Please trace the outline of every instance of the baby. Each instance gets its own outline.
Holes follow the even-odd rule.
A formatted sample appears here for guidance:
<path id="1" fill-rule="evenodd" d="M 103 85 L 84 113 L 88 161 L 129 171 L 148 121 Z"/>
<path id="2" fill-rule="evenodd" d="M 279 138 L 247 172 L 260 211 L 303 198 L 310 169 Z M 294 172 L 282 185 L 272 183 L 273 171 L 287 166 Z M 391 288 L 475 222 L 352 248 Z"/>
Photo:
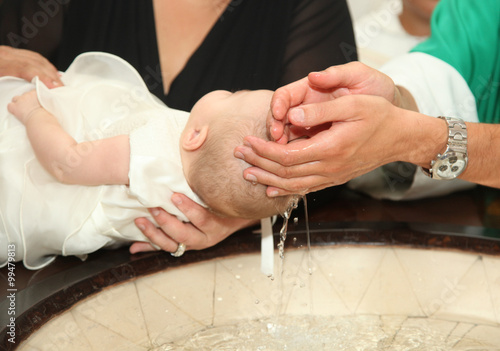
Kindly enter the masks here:
<path id="1" fill-rule="evenodd" d="M 81 257 L 103 247 L 113 248 L 131 241 L 146 241 L 132 220 L 148 215 L 147 207 L 161 207 L 183 220 L 187 220 L 169 200 L 174 191 L 182 193 L 221 216 L 260 219 L 285 212 L 291 197 L 272 199 L 266 196 L 264 186 L 248 184 L 241 175 L 248 164 L 233 157 L 234 146 L 241 144 L 245 135 L 254 135 L 266 138 L 265 122 L 272 91 L 212 92 L 200 99 L 189 114 L 171 109 L 156 100 L 135 70 L 124 61 L 112 55 L 101 53 L 87 53 L 78 57 L 62 77 L 66 86 L 50 90 L 38 81 L 29 83 L 13 78 L 0 79 L 0 103 L 12 98 L 7 111 L 0 115 L 0 193 L 0 248 L 14 247 L 17 261 L 22 259 L 27 268 L 38 269 L 50 263 L 56 255 L 76 255 Z M 1 251 L 0 266 L 7 262 L 7 252 Z"/>

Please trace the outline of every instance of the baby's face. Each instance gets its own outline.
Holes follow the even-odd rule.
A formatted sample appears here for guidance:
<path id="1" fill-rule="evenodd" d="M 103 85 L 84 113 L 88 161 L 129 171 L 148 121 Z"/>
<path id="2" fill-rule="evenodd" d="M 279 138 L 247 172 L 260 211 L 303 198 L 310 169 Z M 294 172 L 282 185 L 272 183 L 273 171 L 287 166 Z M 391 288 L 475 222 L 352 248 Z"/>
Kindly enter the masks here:
<path id="1" fill-rule="evenodd" d="M 239 118 L 250 118 L 262 120 L 264 124 L 270 107 L 270 103 L 273 92 L 269 90 L 259 90 L 253 91 L 245 90 L 234 93 L 222 90 L 218 90 L 207 94 L 198 101 L 194 106 L 190 115 L 190 120 L 199 120 L 208 123 L 219 120 L 223 121 L 222 116 L 230 115 Z"/>

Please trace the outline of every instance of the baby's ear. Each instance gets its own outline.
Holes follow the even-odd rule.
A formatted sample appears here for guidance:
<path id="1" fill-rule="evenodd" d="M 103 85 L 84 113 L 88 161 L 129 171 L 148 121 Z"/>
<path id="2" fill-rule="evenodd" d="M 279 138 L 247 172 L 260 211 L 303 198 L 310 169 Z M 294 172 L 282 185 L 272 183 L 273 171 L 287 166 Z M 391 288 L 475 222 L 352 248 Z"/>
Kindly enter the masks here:
<path id="1" fill-rule="evenodd" d="M 202 129 L 196 128 L 190 128 L 183 134 L 182 145 L 183 149 L 187 151 L 194 151 L 201 147 L 205 141 L 207 137 L 208 133 L 208 125 L 205 125 L 200 128 Z"/>

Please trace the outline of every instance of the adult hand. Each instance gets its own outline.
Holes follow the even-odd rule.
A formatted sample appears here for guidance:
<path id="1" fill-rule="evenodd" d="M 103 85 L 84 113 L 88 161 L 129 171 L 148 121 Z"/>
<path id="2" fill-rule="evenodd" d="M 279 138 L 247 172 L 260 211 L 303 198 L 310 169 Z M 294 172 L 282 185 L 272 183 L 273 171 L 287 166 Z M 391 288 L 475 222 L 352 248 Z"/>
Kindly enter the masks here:
<path id="1" fill-rule="evenodd" d="M 135 220 L 136 225 L 149 240 L 163 250 L 170 252 L 176 252 L 179 243 L 184 243 L 187 250 L 198 250 L 210 247 L 218 243 L 230 235 L 238 230 L 257 223 L 255 220 L 223 218 L 217 216 L 184 195 L 180 194 L 175 194 L 171 197 L 173 202 L 186 216 L 190 222 L 186 223 L 179 220 L 162 209 L 151 209 L 150 212 L 155 220 L 159 227 L 152 223 L 147 218 L 139 218 Z M 131 253 L 156 250 L 151 244 L 143 242 L 135 242 L 130 248 Z"/>
<path id="2" fill-rule="evenodd" d="M 281 144 L 285 144 L 291 140 L 306 135 L 312 135 L 316 133 L 299 128 L 295 128 L 290 122 L 294 118 L 301 118 L 304 111 L 299 105 L 316 104 L 333 100 L 342 96 L 355 94 L 374 95 L 380 96 L 395 105 L 399 105 L 399 92 L 391 78 L 384 74 L 359 62 L 353 62 L 343 65 L 333 66 L 321 72 L 312 72 L 307 77 L 278 89 L 274 94 L 271 103 L 271 108 L 267 123 L 272 139 Z M 323 105 L 317 105 L 319 109 Z"/>
<path id="3" fill-rule="evenodd" d="M 0 46 L 0 76 L 12 76 L 21 78 L 30 81 L 36 76 L 49 88 L 53 88 L 63 85 L 57 70 L 48 60 L 38 53 L 28 50 L 14 48 L 7 46 Z"/>
<path id="4" fill-rule="evenodd" d="M 267 196 L 279 196 L 289 194 L 302 194 L 341 184 L 385 164 L 395 161 L 403 161 L 426 166 L 439 151 L 442 145 L 436 143 L 441 132 L 445 136 L 445 125 L 437 119 L 396 107 L 384 98 L 366 95 L 346 95 L 333 100 L 300 106 L 304 113 L 301 119 L 292 114 L 287 116 L 294 125 L 304 128 L 311 126 L 324 125 L 322 130 L 308 138 L 299 139 L 284 145 L 250 136 L 245 138 L 245 146 L 238 147 L 235 152 L 236 156 L 255 166 L 246 169 L 243 174 L 246 180 L 268 185 Z"/>

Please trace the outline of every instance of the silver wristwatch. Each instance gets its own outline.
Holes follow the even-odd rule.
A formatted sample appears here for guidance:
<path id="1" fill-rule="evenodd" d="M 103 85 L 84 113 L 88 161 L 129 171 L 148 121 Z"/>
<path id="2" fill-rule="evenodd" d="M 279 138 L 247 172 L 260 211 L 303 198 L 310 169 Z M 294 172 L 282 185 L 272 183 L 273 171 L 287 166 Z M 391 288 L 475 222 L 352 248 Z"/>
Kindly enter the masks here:
<path id="1" fill-rule="evenodd" d="M 463 120 L 456 118 L 439 116 L 448 124 L 448 141 L 446 151 L 442 154 L 438 154 L 435 160 L 431 161 L 431 168 L 429 169 L 422 168 L 422 171 L 428 176 L 434 179 L 445 180 L 455 179 L 464 171 L 468 163 L 467 148 L 467 132 L 466 125 Z"/>

